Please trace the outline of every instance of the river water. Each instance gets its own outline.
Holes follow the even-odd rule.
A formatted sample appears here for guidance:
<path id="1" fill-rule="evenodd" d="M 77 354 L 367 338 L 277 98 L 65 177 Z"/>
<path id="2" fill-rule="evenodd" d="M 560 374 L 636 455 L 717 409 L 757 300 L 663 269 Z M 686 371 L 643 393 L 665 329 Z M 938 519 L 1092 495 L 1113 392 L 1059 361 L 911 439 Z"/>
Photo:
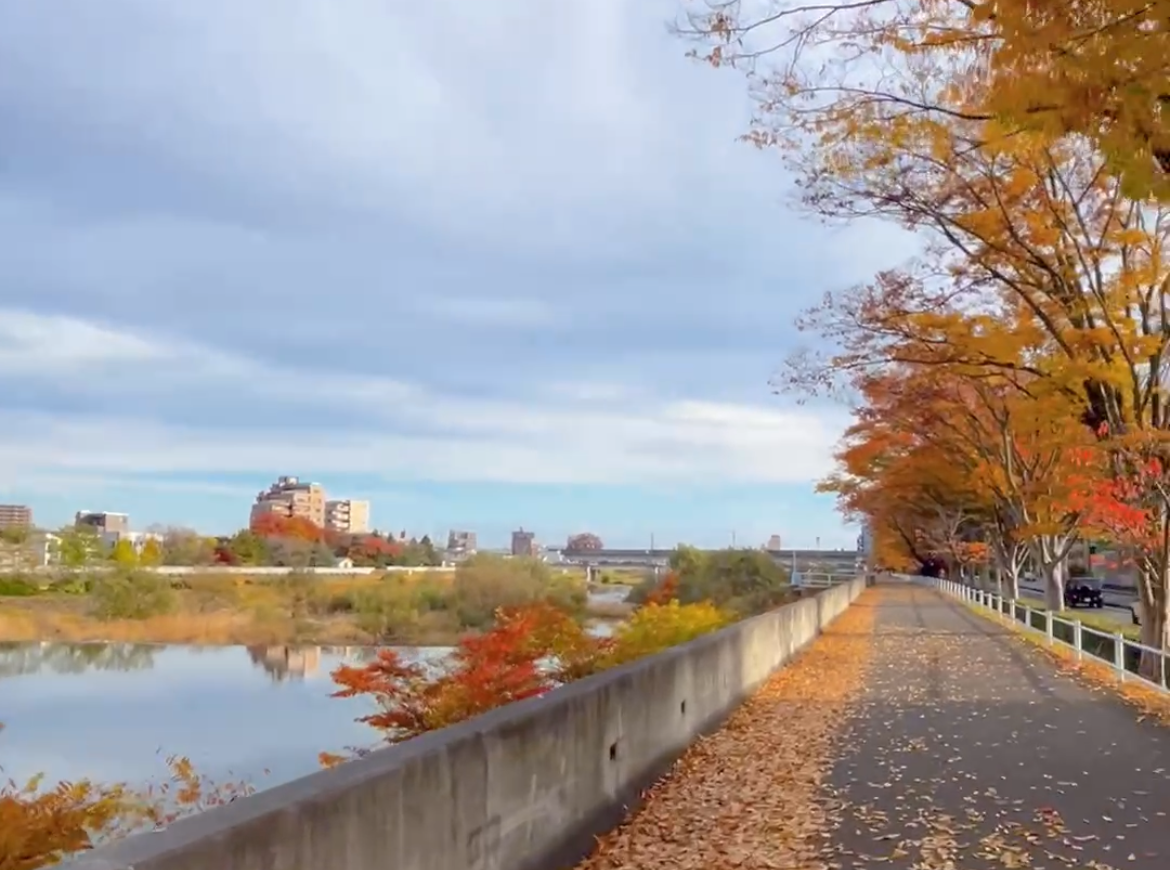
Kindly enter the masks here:
<path id="1" fill-rule="evenodd" d="M 377 744 L 377 733 L 354 719 L 374 709 L 367 700 L 330 698 L 335 687 L 329 675 L 339 664 L 369 661 L 374 648 L 309 646 L 213 647 L 122 644 L 1 643 L 0 652 L 0 779 L 21 781 L 42 772 L 48 781 L 86 778 L 140 784 L 167 779 L 166 756 L 179 753 L 190 758 L 198 771 L 218 781 L 245 779 L 258 788 L 265 788 L 317 770 L 317 753 Z M 397 648 L 410 660 L 440 662 L 450 649 L 441 647 Z M 620 600 L 625 591 L 608 590 L 594 598 Z M 606 633 L 606 626 L 594 626 L 595 633 Z"/>

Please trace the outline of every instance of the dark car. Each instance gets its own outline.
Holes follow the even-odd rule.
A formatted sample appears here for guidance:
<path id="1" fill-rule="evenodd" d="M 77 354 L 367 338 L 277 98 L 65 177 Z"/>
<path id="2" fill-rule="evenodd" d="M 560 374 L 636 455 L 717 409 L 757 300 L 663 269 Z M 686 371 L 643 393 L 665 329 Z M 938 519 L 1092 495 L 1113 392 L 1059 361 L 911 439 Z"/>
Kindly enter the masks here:
<path id="1" fill-rule="evenodd" d="M 1074 608 L 1082 605 L 1095 608 L 1103 608 L 1102 586 L 1101 581 L 1092 578 L 1083 577 L 1070 579 L 1065 586 L 1064 598 L 1066 607 Z"/>

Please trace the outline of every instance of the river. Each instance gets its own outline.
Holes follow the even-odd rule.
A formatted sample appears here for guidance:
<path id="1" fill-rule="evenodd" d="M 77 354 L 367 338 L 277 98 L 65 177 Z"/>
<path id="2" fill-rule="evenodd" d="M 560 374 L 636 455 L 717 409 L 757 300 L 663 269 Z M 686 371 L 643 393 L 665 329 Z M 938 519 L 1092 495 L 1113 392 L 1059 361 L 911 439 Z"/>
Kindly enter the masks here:
<path id="1" fill-rule="evenodd" d="M 218 781 L 243 779 L 263 789 L 315 771 L 318 752 L 377 744 L 377 733 L 354 719 L 374 709 L 366 699 L 335 699 L 330 674 L 341 663 L 358 663 L 371 657 L 373 647 L 222 647 L 121 644 L 2 643 L 0 651 L 0 778 L 21 781 L 42 772 L 49 781 L 85 779 L 141 785 L 167 778 L 166 756 L 174 754 L 189 756 L 198 771 Z M 398 647 L 411 660 L 440 662 L 450 649 L 439 647 Z M 591 598 L 619 600 L 624 591 L 608 590 Z M 601 623 L 590 628 L 599 635 L 608 631 Z"/>

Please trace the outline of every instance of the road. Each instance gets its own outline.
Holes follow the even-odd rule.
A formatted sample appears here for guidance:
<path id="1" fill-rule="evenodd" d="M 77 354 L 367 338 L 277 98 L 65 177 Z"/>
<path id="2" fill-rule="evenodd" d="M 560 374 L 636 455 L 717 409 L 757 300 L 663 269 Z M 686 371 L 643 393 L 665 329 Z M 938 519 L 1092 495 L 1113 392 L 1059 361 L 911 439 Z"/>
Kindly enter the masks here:
<path id="1" fill-rule="evenodd" d="M 1136 594 L 1118 591 L 1106 590 L 1103 592 L 1104 608 L 1097 612 L 1102 616 L 1113 620 L 1122 625 L 1132 625 L 1130 606 L 1136 599 Z M 1020 582 L 1021 597 L 1028 600 L 1035 601 L 1042 604 L 1044 599 L 1043 584 Z"/>

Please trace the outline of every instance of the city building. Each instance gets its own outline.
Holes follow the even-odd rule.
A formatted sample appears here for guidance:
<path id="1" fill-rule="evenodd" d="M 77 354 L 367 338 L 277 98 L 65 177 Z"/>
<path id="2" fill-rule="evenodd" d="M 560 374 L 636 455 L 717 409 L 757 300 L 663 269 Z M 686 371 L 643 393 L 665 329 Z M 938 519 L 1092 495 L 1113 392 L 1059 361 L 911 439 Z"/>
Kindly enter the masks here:
<path id="1" fill-rule="evenodd" d="M 27 528 L 33 525 L 31 508 L 25 505 L 0 505 L 0 528 L 17 528 L 22 527 Z"/>
<path id="2" fill-rule="evenodd" d="M 769 552 L 779 552 L 782 548 L 781 536 L 773 533 L 768 539 L 767 543 L 765 544 L 764 549 Z"/>
<path id="3" fill-rule="evenodd" d="M 343 499 L 339 500 L 326 500 L 325 505 L 325 526 L 336 531 L 346 534 L 365 534 L 370 532 L 370 502 L 363 500 Z"/>
<path id="4" fill-rule="evenodd" d="M 873 546 L 873 540 L 872 529 L 868 521 L 863 524 L 861 533 L 858 539 L 857 546 L 858 552 L 863 556 L 867 557 L 872 554 Z"/>
<path id="5" fill-rule="evenodd" d="M 452 553 L 474 553 L 477 549 L 477 536 L 475 532 L 463 530 L 451 530 L 448 535 L 447 550 Z"/>
<path id="6" fill-rule="evenodd" d="M 301 482 L 296 476 L 282 476 L 267 490 L 259 493 L 252 508 L 251 517 L 253 522 L 260 516 L 272 514 L 284 517 L 308 519 L 317 526 L 324 527 L 326 520 L 326 506 L 325 491 L 319 483 Z"/>
<path id="7" fill-rule="evenodd" d="M 602 539 L 595 534 L 587 532 L 571 535 L 567 539 L 564 551 L 573 553 L 599 551 L 605 548 Z"/>
<path id="8" fill-rule="evenodd" d="M 118 537 L 130 532 L 128 514 L 103 511 L 95 511 L 83 510 L 76 512 L 74 526 L 79 527 L 87 527 L 91 528 L 101 535 Z"/>
<path id="9" fill-rule="evenodd" d="M 519 530 L 513 532 L 511 538 L 511 555 L 516 556 L 535 556 L 537 549 L 534 532 L 526 531 L 521 527 Z"/>

